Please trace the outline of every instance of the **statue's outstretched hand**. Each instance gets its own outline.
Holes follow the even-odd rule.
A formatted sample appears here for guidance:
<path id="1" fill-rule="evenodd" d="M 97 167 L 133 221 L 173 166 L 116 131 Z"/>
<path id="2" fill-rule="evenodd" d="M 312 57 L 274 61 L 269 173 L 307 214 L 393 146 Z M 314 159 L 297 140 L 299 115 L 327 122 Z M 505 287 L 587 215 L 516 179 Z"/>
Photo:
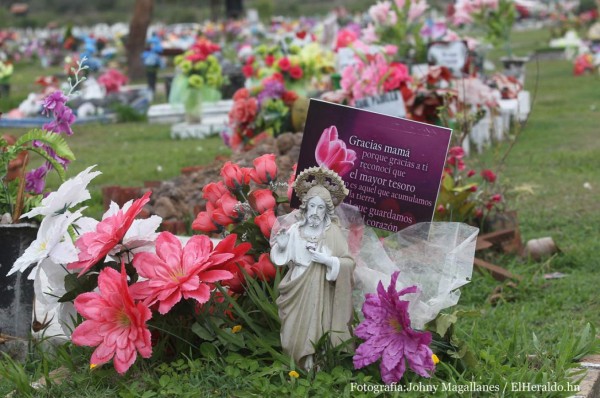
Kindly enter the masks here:
<path id="1" fill-rule="evenodd" d="M 281 250 L 285 249 L 286 248 L 289 241 L 289 235 L 286 230 L 281 229 L 277 234 L 275 239 L 277 244 Z"/>

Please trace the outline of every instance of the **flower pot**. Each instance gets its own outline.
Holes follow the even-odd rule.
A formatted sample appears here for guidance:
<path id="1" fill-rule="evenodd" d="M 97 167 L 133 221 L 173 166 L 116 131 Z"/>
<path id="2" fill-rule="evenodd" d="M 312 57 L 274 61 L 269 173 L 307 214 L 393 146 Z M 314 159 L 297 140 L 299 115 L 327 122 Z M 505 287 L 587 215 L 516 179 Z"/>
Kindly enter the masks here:
<path id="1" fill-rule="evenodd" d="M 20 224 L 6 224 L 0 225 L 0 240 L 1 244 L 0 257 L 0 333 L 12 336 L 26 338 L 30 335 L 33 309 L 34 293 L 33 281 L 27 279 L 26 275 L 18 272 L 9 276 L 6 275 L 14 263 L 37 236 L 38 225 L 22 223 Z"/>

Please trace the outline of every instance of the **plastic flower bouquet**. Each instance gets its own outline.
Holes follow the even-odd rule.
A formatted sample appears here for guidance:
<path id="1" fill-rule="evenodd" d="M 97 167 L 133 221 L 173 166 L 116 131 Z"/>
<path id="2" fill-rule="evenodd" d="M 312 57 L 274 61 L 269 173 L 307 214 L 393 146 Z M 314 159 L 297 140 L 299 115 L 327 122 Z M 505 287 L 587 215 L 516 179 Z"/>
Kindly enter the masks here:
<path id="1" fill-rule="evenodd" d="M 234 102 L 233 107 L 229 114 L 229 127 L 224 133 L 225 142 L 234 149 L 241 150 L 252 147 L 262 137 L 279 135 L 289 124 L 290 108 L 298 97 L 295 92 L 286 90 L 283 79 L 280 75 L 273 75 L 272 77 L 264 79 L 261 84 L 250 89 L 243 88 L 237 91 L 233 97 Z"/>
<path id="2" fill-rule="evenodd" d="M 203 101 L 216 101 L 220 99 L 220 88 L 223 83 L 222 69 L 218 60 L 215 54 L 220 50 L 220 46 L 204 38 L 200 38 L 194 43 L 190 49 L 183 54 L 176 57 L 174 61 L 177 66 L 184 76 L 187 88 L 201 90 Z"/>
<path id="3" fill-rule="evenodd" d="M 425 0 L 387 0 L 383 1 L 379 1 L 374 5 L 370 7 L 368 12 L 370 17 L 373 22 L 380 43 L 385 44 L 397 44 L 399 49 L 398 54 L 401 60 L 407 61 L 410 59 L 420 62 L 425 60 L 425 55 L 426 47 L 420 32 L 423 25 L 421 18 L 429 6 Z"/>

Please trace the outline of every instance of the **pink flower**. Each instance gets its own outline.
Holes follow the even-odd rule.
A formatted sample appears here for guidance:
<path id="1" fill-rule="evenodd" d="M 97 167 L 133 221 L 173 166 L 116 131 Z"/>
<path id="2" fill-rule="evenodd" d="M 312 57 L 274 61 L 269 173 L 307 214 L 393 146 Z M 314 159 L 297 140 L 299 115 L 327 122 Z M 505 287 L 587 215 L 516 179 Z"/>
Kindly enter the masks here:
<path id="1" fill-rule="evenodd" d="M 228 191 L 219 198 L 215 204 L 215 208 L 213 213 L 212 218 L 215 222 L 222 226 L 227 226 L 233 223 L 241 221 L 243 217 L 243 212 L 241 211 L 240 202 Z"/>
<path id="2" fill-rule="evenodd" d="M 321 166 L 326 167 L 342 176 L 343 176 L 354 167 L 354 162 L 356 159 L 356 152 L 351 149 L 347 149 L 345 142 L 338 138 L 338 132 L 336 126 L 332 126 L 324 130 L 317 144 L 315 155 L 317 163 Z"/>
<path id="3" fill-rule="evenodd" d="M 385 1 L 381 1 L 376 4 L 371 6 L 368 11 L 370 16 L 377 25 L 381 25 L 386 26 L 395 25 L 397 21 L 397 16 L 396 12 L 392 8 L 392 4 L 387 0 Z"/>
<path id="4" fill-rule="evenodd" d="M 481 175 L 484 179 L 485 180 L 490 183 L 494 183 L 495 182 L 497 178 L 496 174 L 492 171 L 488 169 L 486 169 L 481 171 Z"/>
<path id="5" fill-rule="evenodd" d="M 408 17 L 408 21 L 412 23 L 413 22 L 421 16 L 427 10 L 428 6 L 427 2 L 424 0 L 417 0 L 415 1 L 411 1 L 411 4 L 409 10 Z"/>
<path id="6" fill-rule="evenodd" d="M 257 211 L 261 214 L 270 209 L 273 209 L 276 205 L 276 201 L 271 190 L 269 189 L 261 189 L 252 191 L 249 195 L 248 201 L 253 209 Z"/>
<path id="7" fill-rule="evenodd" d="M 97 224 L 95 231 L 85 233 L 79 237 L 75 244 L 79 250 L 78 261 L 68 264 L 67 269 L 72 270 L 80 270 L 79 276 L 83 275 L 92 267 L 103 259 L 116 245 L 120 243 L 132 224 L 135 218 L 140 212 L 145 204 L 149 201 L 151 191 L 148 191 L 143 197 L 135 201 L 126 211 L 120 210 L 114 215 L 104 219 Z"/>
<path id="8" fill-rule="evenodd" d="M 261 214 L 255 217 L 254 221 L 261 231 L 264 236 L 268 239 L 270 238 L 272 228 L 276 220 L 276 217 L 274 213 L 273 209 L 269 209 Z"/>
<path id="9" fill-rule="evenodd" d="M 408 68 L 405 64 L 393 62 L 390 66 L 388 72 L 389 73 L 383 85 L 386 92 L 398 89 L 403 85 L 401 84 L 411 81 L 411 77 Z"/>
<path id="10" fill-rule="evenodd" d="M 343 29 L 338 32 L 335 49 L 337 50 L 338 49 L 342 48 L 347 47 L 350 45 L 358 38 L 356 33 L 353 31 L 349 29 Z"/>
<path id="11" fill-rule="evenodd" d="M 253 160 L 254 172 L 251 177 L 256 183 L 261 184 L 268 184 L 273 181 L 277 179 L 277 166 L 275 162 L 275 154 L 265 154 Z"/>
<path id="12" fill-rule="evenodd" d="M 80 294 L 75 300 L 74 305 L 76 309 L 86 320 L 75 329 L 71 337 L 74 345 L 97 347 L 93 353 L 90 360 L 91 365 L 101 365 L 113 359 L 115 370 L 121 374 L 125 373 L 135 361 L 138 353 L 145 358 L 149 358 L 152 352 L 150 332 L 145 324 L 151 317 L 151 312 L 147 306 L 142 303 L 134 303 L 127 285 L 124 263 L 121 264 L 121 273 L 111 268 L 101 270 L 98 279 L 99 292 L 92 292 Z"/>
<path id="13" fill-rule="evenodd" d="M 429 346 L 432 339 L 431 333 L 415 331 L 410 326 L 410 318 L 408 312 L 409 301 L 399 300 L 402 295 L 418 292 L 415 285 L 396 292 L 396 284 L 399 272 L 397 270 L 392 276 L 388 290 L 384 289 L 383 284 L 379 282 L 376 294 L 367 294 L 362 309 L 365 319 L 355 330 L 354 334 L 365 341 L 357 348 L 353 360 L 355 368 L 363 368 L 381 359 L 380 370 L 383 381 L 387 384 L 398 382 L 404 374 L 407 363 L 414 372 L 424 377 L 429 377 L 435 366 L 432 357 L 432 352 Z"/>
<path id="14" fill-rule="evenodd" d="M 158 312 L 165 315 L 182 299 L 193 299 L 202 304 L 208 301 L 211 289 L 210 284 L 219 281 L 229 279 L 233 276 L 229 271 L 214 269 L 211 259 L 213 248 L 212 241 L 205 235 L 194 235 L 187 243 L 183 249 L 180 240 L 169 232 L 162 232 L 156 240 L 156 254 L 149 252 L 137 253 L 132 261 L 139 275 L 147 279 L 131 286 L 131 291 L 134 298 L 142 300 L 147 307 L 159 302 Z M 230 253 L 229 258 L 234 256 Z"/>

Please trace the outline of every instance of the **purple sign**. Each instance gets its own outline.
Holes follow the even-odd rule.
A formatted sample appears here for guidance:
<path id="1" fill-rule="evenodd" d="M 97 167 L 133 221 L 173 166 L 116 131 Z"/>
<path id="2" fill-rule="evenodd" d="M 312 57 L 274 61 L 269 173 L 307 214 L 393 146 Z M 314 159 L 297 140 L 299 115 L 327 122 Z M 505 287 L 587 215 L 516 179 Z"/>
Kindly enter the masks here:
<path id="1" fill-rule="evenodd" d="M 431 221 L 434 211 L 451 134 L 450 129 L 327 102 L 311 99 L 308 112 L 298 165 L 298 172 L 313 166 L 324 166 L 338 173 L 343 179 L 350 193 L 344 202 L 359 207 L 367 225 L 395 232 L 416 223 Z M 298 207 L 299 201 L 294 196 L 292 206 Z"/>

